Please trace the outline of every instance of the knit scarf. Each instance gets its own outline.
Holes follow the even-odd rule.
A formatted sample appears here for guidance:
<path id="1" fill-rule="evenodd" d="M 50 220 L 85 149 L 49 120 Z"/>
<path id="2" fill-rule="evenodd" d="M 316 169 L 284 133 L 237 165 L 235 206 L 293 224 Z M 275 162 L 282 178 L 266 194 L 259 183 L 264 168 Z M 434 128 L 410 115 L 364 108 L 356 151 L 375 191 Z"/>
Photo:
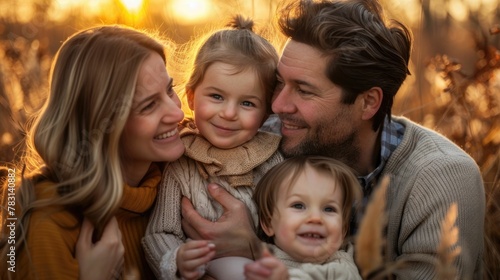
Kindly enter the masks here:
<path id="1" fill-rule="evenodd" d="M 200 174 L 206 181 L 210 177 L 217 177 L 224 176 L 231 187 L 249 186 L 253 187 L 253 169 L 260 165 L 272 156 L 278 147 L 281 136 L 265 132 L 259 132 L 249 141 L 239 146 L 229 149 L 221 149 L 214 146 L 201 135 L 195 125 L 192 121 L 186 121 L 181 128 L 180 136 L 185 146 L 185 155 L 195 160 Z"/>

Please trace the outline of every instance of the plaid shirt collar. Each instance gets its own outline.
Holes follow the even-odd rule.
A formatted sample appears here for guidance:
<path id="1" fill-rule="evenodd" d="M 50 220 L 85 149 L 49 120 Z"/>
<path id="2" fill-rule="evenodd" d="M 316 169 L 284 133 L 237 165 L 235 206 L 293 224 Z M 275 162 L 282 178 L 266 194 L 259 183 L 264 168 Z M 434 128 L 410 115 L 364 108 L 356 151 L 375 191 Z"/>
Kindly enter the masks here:
<path id="1" fill-rule="evenodd" d="M 387 161 L 392 153 L 402 141 L 405 129 L 405 127 L 400 123 L 390 119 L 386 115 L 384 122 L 381 135 L 381 139 L 380 162 L 378 166 L 369 174 L 365 176 L 359 176 L 358 179 L 363 189 L 366 197 L 367 192 L 370 193 L 377 180 L 383 169 Z"/>

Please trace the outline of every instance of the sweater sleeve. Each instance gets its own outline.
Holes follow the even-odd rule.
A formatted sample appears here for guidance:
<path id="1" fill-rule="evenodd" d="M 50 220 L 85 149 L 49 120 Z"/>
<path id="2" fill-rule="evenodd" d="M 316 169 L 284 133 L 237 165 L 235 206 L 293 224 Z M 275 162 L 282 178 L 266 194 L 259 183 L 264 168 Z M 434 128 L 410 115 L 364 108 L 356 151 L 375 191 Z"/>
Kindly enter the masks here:
<path id="1" fill-rule="evenodd" d="M 401 223 L 397 236 L 388 238 L 397 240 L 397 244 L 393 243 L 392 252 L 397 255 L 396 260 L 402 261 L 406 264 L 395 272 L 398 279 L 430 279 L 436 277 L 436 255 L 441 236 L 441 227 L 443 219 L 452 203 L 456 203 L 458 207 L 458 215 L 455 225 L 459 231 L 458 246 L 462 249 L 455 261 L 458 279 L 481 279 L 481 266 L 483 242 L 483 234 L 485 206 L 484 189 L 479 170 L 473 161 L 465 155 L 461 156 L 451 156 L 443 155 L 431 162 L 427 162 L 410 171 L 414 175 L 407 177 L 408 182 L 402 184 L 410 185 L 410 192 L 407 200 L 398 202 L 402 214 L 400 218 L 390 219 L 389 223 Z M 389 230 L 393 234 L 397 232 L 393 230 Z"/>
<path id="2" fill-rule="evenodd" d="M 50 213 L 51 209 L 47 211 L 43 211 L 39 210 L 34 212 L 31 217 L 26 240 L 25 247 L 20 251 L 20 261 L 18 265 L 19 270 L 27 270 L 31 273 L 29 277 L 36 277 L 41 280 L 46 279 L 79 279 L 79 269 L 78 262 L 75 257 L 75 245 L 79 234 L 80 226 L 76 219 L 67 212 Z"/>
<path id="3" fill-rule="evenodd" d="M 158 279 L 176 279 L 177 266 L 176 265 L 176 253 L 178 248 L 185 240 L 181 224 L 181 207 L 180 203 L 182 195 L 179 183 L 171 173 L 168 173 L 168 167 L 164 175 L 162 183 L 159 189 L 156 203 L 147 228 L 146 233 L 142 241 L 147 261 Z"/>

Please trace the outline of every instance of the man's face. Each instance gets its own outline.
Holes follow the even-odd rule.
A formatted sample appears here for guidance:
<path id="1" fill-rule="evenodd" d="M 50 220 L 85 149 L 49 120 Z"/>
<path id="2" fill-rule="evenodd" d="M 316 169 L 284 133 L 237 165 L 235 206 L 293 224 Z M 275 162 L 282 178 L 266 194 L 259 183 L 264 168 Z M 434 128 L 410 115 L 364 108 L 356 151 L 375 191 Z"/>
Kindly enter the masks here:
<path id="1" fill-rule="evenodd" d="M 275 91 L 272 107 L 274 113 L 278 114 L 282 122 L 281 132 L 283 136 L 280 147 L 286 157 L 304 154 L 313 155 L 323 155 L 338 159 L 352 166 L 359 159 L 359 131 L 361 124 L 361 98 L 356 99 L 355 104 L 342 104 L 342 89 L 327 78 L 325 69 L 327 60 L 318 50 L 308 45 L 291 40 L 286 45 L 278 64 L 278 85 Z"/>

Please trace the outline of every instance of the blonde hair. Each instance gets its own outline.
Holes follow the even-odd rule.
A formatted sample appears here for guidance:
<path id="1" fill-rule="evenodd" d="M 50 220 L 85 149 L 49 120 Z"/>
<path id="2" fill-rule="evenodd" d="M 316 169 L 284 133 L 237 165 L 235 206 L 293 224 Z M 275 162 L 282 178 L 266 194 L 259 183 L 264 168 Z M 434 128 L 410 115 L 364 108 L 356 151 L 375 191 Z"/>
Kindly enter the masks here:
<path id="1" fill-rule="evenodd" d="M 275 48 L 268 40 L 253 32 L 254 23 L 251 19 L 245 18 L 240 15 L 235 15 L 229 22 L 226 27 L 206 34 L 195 41 L 188 43 L 183 55 L 187 56 L 191 66 L 185 86 L 184 93 L 187 98 L 191 98 L 196 88 L 203 80 L 207 69 L 214 63 L 219 62 L 231 65 L 235 67 L 235 74 L 239 73 L 247 69 L 253 69 L 259 78 L 260 83 L 266 94 L 266 110 L 269 115 L 271 112 L 271 101 L 276 83 L 276 69 L 279 57 Z"/>
<path id="2" fill-rule="evenodd" d="M 288 190 L 295 183 L 298 178 L 307 167 L 312 167 L 315 171 L 329 174 L 336 181 L 341 188 L 343 193 L 342 212 L 343 225 L 342 230 L 343 236 L 345 237 L 349 229 L 352 206 L 361 198 L 361 187 L 352 169 L 340 161 L 328 157 L 318 156 L 297 156 L 288 159 L 273 167 L 263 176 L 256 186 L 253 197 L 256 204 L 260 223 L 269 227 L 272 217 L 276 210 L 276 202 L 279 196 Z M 273 243 L 272 239 L 267 236 L 260 227 L 258 231 L 259 237 L 269 243 Z"/>
<path id="3" fill-rule="evenodd" d="M 23 243 L 29 222 L 30 215 L 33 209 L 48 206 L 56 206 L 73 212 L 80 218 L 86 217 L 94 224 L 99 236 L 102 229 L 115 213 L 121 202 L 124 183 L 120 154 L 120 138 L 130 110 L 135 90 L 137 77 L 141 64 L 152 52 L 156 52 L 166 61 L 164 45 L 146 33 L 124 26 L 113 25 L 96 27 L 77 32 L 65 41 L 55 56 L 50 75 L 50 93 L 40 113 L 27 133 L 26 150 L 23 160 L 22 182 L 16 190 L 16 204 L 19 221 L 16 235 L 18 239 L 16 243 L 18 251 Z M 45 199 L 35 198 L 35 185 L 44 179 L 55 183 L 52 187 L 58 196 Z M 3 235 L 0 245 L 6 245 Z"/>

